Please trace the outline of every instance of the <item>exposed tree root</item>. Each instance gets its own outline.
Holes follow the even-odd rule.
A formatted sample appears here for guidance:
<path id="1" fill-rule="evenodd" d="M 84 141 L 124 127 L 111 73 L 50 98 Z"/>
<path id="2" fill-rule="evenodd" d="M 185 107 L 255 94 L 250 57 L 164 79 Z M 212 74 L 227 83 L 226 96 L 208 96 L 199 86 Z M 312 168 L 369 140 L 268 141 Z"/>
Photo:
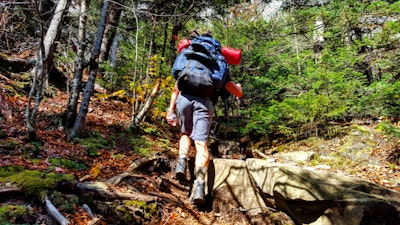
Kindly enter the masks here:
<path id="1" fill-rule="evenodd" d="M 64 217 L 57 209 L 50 200 L 46 197 L 45 199 L 46 209 L 47 211 L 58 224 L 62 225 L 66 225 L 70 224 L 69 220 Z"/>
<path id="2" fill-rule="evenodd" d="M 101 197 L 105 198 L 118 199 L 125 199 L 138 200 L 143 201 L 148 203 L 157 201 L 158 199 L 157 197 L 151 196 L 137 192 L 129 191 L 132 193 L 128 193 L 120 192 L 115 190 L 113 191 L 109 191 L 110 188 L 106 183 L 102 182 L 85 182 L 83 183 L 79 183 L 77 184 L 77 188 L 85 191 L 89 191 L 100 196 Z"/>

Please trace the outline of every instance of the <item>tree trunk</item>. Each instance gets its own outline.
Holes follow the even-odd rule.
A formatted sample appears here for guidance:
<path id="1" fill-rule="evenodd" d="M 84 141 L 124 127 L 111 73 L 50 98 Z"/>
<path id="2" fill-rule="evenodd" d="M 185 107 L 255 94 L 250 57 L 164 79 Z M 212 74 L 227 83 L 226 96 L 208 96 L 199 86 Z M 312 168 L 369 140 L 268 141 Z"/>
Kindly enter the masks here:
<path id="1" fill-rule="evenodd" d="M 133 115 L 130 127 L 132 128 L 136 128 L 136 127 L 144 117 L 146 113 L 149 109 L 160 88 L 161 82 L 161 80 L 159 79 L 154 87 L 152 91 L 146 100 L 144 104 L 144 105 L 136 116 L 134 115 Z"/>
<path id="2" fill-rule="evenodd" d="M 54 44 L 60 30 L 60 26 L 63 16 L 68 0 L 60 0 L 57 5 L 55 12 L 53 16 L 48 30 L 44 37 L 44 29 L 42 24 L 38 23 L 39 27 L 40 35 L 38 43 L 37 58 L 33 74 L 33 80 L 30 92 L 29 93 L 25 116 L 26 123 L 28 131 L 28 138 L 32 140 L 37 140 L 37 133 L 35 125 L 36 113 L 38 109 L 43 96 L 44 91 L 48 85 L 48 76 L 53 63 L 53 54 L 55 46 Z M 40 1 L 36 8 L 41 22 L 42 19 L 42 6 Z M 31 106 L 32 98 L 34 98 L 34 105 L 32 109 Z"/>
<path id="3" fill-rule="evenodd" d="M 69 0 L 59 0 L 57 4 L 56 8 L 45 37 L 43 42 L 44 46 L 45 55 L 44 56 L 48 64 L 47 67 L 47 71 L 44 72 L 48 75 L 49 74 L 51 69 L 53 66 L 53 53 L 55 49 L 55 42 L 59 35 L 61 29 L 60 28 L 61 23 L 63 19 L 64 13 L 66 9 L 67 4 Z M 49 85 L 48 77 L 47 75 L 44 81 L 44 86 L 45 90 L 47 89 Z"/>
<path id="4" fill-rule="evenodd" d="M 45 63 L 44 64 L 45 58 L 44 60 L 45 50 L 43 41 L 44 33 L 43 25 L 39 22 L 38 26 L 40 34 L 38 41 L 37 57 L 34 69 L 33 70 L 33 79 L 31 88 L 28 97 L 25 115 L 25 119 L 27 128 L 28 139 L 33 140 L 37 140 L 37 134 L 35 122 L 36 114 L 37 109 L 42 97 L 39 93 L 42 93 L 43 76 Z M 42 6 L 39 2 L 39 5 L 36 5 L 37 13 L 38 17 L 41 18 L 42 10 Z M 35 101 L 33 108 L 31 106 L 34 97 Z"/>
<path id="5" fill-rule="evenodd" d="M 90 63 L 89 62 L 90 69 L 89 78 L 86 84 L 81 104 L 74 126 L 70 132 L 69 139 L 73 139 L 77 136 L 78 132 L 83 125 L 85 121 L 88 110 L 90 99 L 93 93 L 96 76 L 99 66 L 98 57 L 99 57 L 102 40 L 104 33 L 106 23 L 106 19 L 108 11 L 109 1 L 107 0 L 103 2 L 103 7 L 96 40 L 91 56 Z"/>
<path id="6" fill-rule="evenodd" d="M 297 75 L 301 76 L 301 67 L 300 56 L 300 52 L 298 38 L 297 29 L 297 25 L 294 18 L 292 18 L 294 34 L 294 38 L 295 50 L 296 55 L 297 71 Z"/>
<path id="7" fill-rule="evenodd" d="M 82 0 L 80 7 L 79 27 L 78 36 L 78 47 L 76 56 L 74 64 L 75 64 L 74 69 L 74 77 L 72 81 L 71 90 L 69 96 L 67 108 L 67 118 L 66 122 L 67 127 L 71 127 L 74 123 L 77 116 L 78 101 L 81 90 L 82 79 L 83 75 L 83 71 L 86 67 L 84 57 L 86 49 L 86 37 L 85 39 L 86 32 L 87 14 L 87 10 L 89 3 L 87 0 Z"/>
<path id="8" fill-rule="evenodd" d="M 26 110 L 25 114 L 25 118 L 27 127 L 28 139 L 31 140 L 37 140 L 37 134 L 35 122 L 36 114 L 37 109 L 42 97 L 39 93 L 42 93 L 43 85 L 43 76 L 44 70 L 43 68 L 45 65 L 43 57 L 44 54 L 43 39 L 44 38 L 40 37 L 38 43 L 37 58 L 33 74 L 33 79 L 31 88 L 28 97 Z M 31 104 L 35 97 L 35 103 L 32 109 Z M 39 25 L 41 32 L 44 28 L 40 25 Z"/>
<path id="9" fill-rule="evenodd" d="M 318 62 L 321 56 L 321 53 L 324 47 L 324 36 L 323 36 L 325 28 L 324 22 L 322 18 L 323 17 L 318 16 L 316 19 L 316 21 L 314 27 L 314 35 L 313 40 L 314 38 L 314 44 L 313 48 L 315 56 L 315 61 Z"/>
<path id="10" fill-rule="evenodd" d="M 107 22 L 107 23 L 102 41 L 102 42 L 99 59 L 99 63 L 101 63 L 109 58 L 111 47 L 117 33 L 117 28 L 119 24 L 122 12 L 122 5 L 124 4 L 124 0 L 116 0 L 110 4 L 109 16 Z"/>

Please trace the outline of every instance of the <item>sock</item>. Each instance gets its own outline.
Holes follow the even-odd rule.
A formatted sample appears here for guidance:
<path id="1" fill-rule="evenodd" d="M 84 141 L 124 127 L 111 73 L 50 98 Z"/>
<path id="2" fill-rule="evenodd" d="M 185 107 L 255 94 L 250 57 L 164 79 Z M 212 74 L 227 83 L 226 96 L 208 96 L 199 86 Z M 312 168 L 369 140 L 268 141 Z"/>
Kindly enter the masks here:
<path id="1" fill-rule="evenodd" d="M 187 148 L 180 148 L 179 151 L 179 158 L 185 158 L 186 160 L 187 156 L 189 149 Z"/>
<path id="2" fill-rule="evenodd" d="M 196 174 L 196 178 L 201 180 L 205 180 L 205 176 L 207 172 L 207 168 L 205 167 L 196 167 L 195 174 Z"/>

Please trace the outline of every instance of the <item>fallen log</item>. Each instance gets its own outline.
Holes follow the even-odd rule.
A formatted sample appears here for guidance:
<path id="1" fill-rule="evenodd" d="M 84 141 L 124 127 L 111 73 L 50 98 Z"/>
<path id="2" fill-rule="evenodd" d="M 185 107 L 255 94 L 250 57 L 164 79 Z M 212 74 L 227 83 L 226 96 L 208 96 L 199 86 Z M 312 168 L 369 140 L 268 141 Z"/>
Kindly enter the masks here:
<path id="1" fill-rule="evenodd" d="M 4 188 L 0 188 L 0 194 L 2 194 L 4 196 L 8 195 L 7 196 L 11 193 L 20 192 L 21 190 L 21 188 L 17 187 L 2 187 Z"/>
<path id="2" fill-rule="evenodd" d="M 15 58 L 9 57 L 3 54 L 0 54 L 0 70 L 6 70 L 11 71 L 17 73 L 22 72 L 26 72 L 33 68 L 35 64 L 36 60 L 32 59 L 25 59 Z"/>
<path id="3" fill-rule="evenodd" d="M 78 189 L 86 191 L 89 191 L 95 194 L 97 194 L 101 197 L 105 198 L 118 199 L 127 199 L 144 201 L 144 202 L 148 203 L 157 201 L 158 199 L 157 197 L 144 194 L 137 192 L 131 193 L 127 193 L 116 191 L 109 191 L 110 188 L 106 183 L 102 182 L 85 182 L 83 183 L 78 183 L 77 186 Z"/>

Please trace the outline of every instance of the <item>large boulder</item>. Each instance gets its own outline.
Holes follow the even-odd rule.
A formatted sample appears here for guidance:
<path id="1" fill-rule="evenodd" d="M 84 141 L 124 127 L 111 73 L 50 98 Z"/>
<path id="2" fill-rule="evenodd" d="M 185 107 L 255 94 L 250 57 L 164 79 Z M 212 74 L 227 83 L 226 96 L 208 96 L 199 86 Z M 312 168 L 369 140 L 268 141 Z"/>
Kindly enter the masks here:
<path id="1" fill-rule="evenodd" d="M 236 160 L 230 159 L 214 159 L 209 174 L 209 179 L 213 193 L 222 193 L 218 190 L 228 191 L 237 203 L 238 208 L 252 215 L 262 214 L 270 205 L 273 198 L 274 207 L 287 213 L 296 224 L 330 225 L 334 224 L 353 225 L 379 225 L 400 224 L 400 193 L 356 178 L 327 172 L 309 171 L 297 166 L 290 166 L 276 163 L 272 163 L 259 159 Z"/>

